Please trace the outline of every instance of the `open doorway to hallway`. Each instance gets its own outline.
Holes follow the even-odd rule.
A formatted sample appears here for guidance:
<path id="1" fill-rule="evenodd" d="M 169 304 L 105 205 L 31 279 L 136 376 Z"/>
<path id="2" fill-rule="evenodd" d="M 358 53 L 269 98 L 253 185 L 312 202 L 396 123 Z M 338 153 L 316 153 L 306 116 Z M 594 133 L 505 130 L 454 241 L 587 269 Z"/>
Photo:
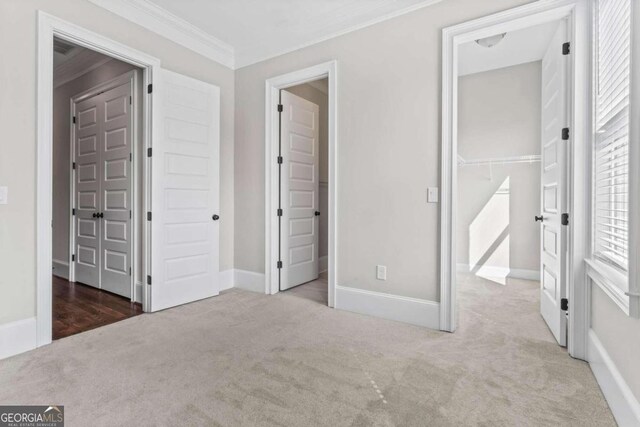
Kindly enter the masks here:
<path id="1" fill-rule="evenodd" d="M 566 20 L 557 20 L 506 33 L 502 33 L 462 44 L 459 53 L 457 153 L 457 211 L 456 236 L 457 276 L 460 328 L 468 328 L 478 324 L 527 339 L 566 344 L 567 328 L 566 312 L 560 307 L 566 296 L 565 272 L 566 234 L 562 213 L 566 211 L 566 144 L 565 131 L 568 121 L 568 33 Z"/>
<path id="2" fill-rule="evenodd" d="M 329 186 L 328 161 L 328 78 L 323 78 L 280 90 L 280 103 L 282 110 L 280 121 L 280 155 L 282 159 L 280 174 L 280 204 L 282 211 L 280 218 L 280 258 L 284 266 L 280 271 L 280 291 L 289 290 L 290 294 L 316 301 L 324 305 L 328 305 L 328 190 Z"/>
<path id="3" fill-rule="evenodd" d="M 142 313 L 142 251 L 139 245 L 142 240 L 142 177 L 141 112 L 141 70 L 134 66 L 59 38 L 54 38 L 53 107 L 53 185 L 52 258 L 53 267 L 52 294 L 52 338 L 57 339 L 102 326 Z"/>

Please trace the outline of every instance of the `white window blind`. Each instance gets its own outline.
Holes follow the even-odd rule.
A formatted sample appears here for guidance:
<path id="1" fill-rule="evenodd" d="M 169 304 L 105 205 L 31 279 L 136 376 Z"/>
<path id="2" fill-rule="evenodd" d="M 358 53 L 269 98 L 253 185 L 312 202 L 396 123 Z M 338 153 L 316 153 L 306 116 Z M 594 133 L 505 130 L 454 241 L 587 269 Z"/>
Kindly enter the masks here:
<path id="1" fill-rule="evenodd" d="M 597 0 L 595 30 L 596 77 L 597 89 L 595 110 L 596 130 L 594 157 L 594 255 L 604 261 L 626 271 L 628 267 L 628 178 L 629 159 L 628 152 L 629 138 L 629 97 L 631 22 L 630 18 L 631 0 Z"/>

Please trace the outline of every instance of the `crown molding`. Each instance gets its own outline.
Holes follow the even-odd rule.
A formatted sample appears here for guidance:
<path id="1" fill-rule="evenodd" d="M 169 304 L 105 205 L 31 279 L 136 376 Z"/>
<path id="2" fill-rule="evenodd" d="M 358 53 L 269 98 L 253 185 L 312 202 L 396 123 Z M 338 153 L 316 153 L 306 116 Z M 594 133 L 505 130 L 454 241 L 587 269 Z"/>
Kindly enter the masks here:
<path id="1" fill-rule="evenodd" d="M 197 53 L 229 68 L 234 69 L 234 51 L 233 47 L 207 33 L 193 25 L 147 0 L 88 0 L 91 2 L 113 13 L 137 24 Z"/>
<path id="2" fill-rule="evenodd" d="M 266 47 L 259 44 L 240 51 L 152 2 L 151 0 L 88 0 L 91 2 L 113 13 L 139 25 L 214 61 L 234 70 L 261 62 L 344 35 L 415 11 L 441 2 L 443 0 L 426 0 L 408 7 L 388 13 L 362 23 L 356 24 L 335 32 L 317 37 L 307 42 L 287 48 L 282 48 L 275 45 Z"/>
<path id="3" fill-rule="evenodd" d="M 375 18 L 323 36 L 315 38 L 309 41 L 290 48 L 280 49 L 277 46 L 268 50 L 263 46 L 257 46 L 241 51 L 236 50 L 235 55 L 235 68 L 237 69 L 258 63 L 298 50 L 347 34 L 386 21 L 424 8 L 439 3 L 444 0 L 425 0 L 425 1 L 380 16 Z"/>

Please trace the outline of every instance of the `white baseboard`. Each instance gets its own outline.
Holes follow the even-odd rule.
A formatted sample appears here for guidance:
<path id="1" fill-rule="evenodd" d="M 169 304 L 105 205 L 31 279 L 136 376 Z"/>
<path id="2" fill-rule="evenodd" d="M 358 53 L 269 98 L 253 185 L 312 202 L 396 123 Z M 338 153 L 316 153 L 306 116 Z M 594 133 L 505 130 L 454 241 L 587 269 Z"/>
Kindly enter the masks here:
<path id="1" fill-rule="evenodd" d="M 26 319 L 12 322 L 0 326 L 0 359 L 7 358 L 36 348 L 37 344 L 36 339 L 36 317 Z"/>
<path id="2" fill-rule="evenodd" d="M 52 261 L 53 267 L 53 275 L 63 278 L 66 280 L 69 280 L 69 266 L 68 262 L 60 260 L 53 259 Z"/>
<path id="3" fill-rule="evenodd" d="M 336 286 L 336 308 L 358 313 L 412 324 L 439 330 L 439 303 L 431 301 L 376 292 L 341 286 Z"/>
<path id="4" fill-rule="evenodd" d="M 591 369 L 602 391 L 619 426 L 623 427 L 640 425 L 640 404 L 629 387 L 593 330 L 589 330 L 588 358 Z"/>
<path id="5" fill-rule="evenodd" d="M 327 271 L 328 269 L 328 256 L 322 256 L 318 258 L 318 269 L 319 273 L 322 273 Z"/>
<path id="6" fill-rule="evenodd" d="M 235 269 L 227 269 L 219 272 L 220 291 L 224 291 L 233 288 L 235 279 L 234 277 L 235 273 Z"/>
<path id="7" fill-rule="evenodd" d="M 143 294 L 143 285 L 141 281 L 136 280 L 135 285 L 135 294 L 134 302 L 136 302 L 142 304 Z"/>
<path id="8" fill-rule="evenodd" d="M 244 270 L 234 269 L 234 287 L 245 290 L 261 293 L 265 294 L 265 275 L 262 273 L 258 273 Z"/>
<path id="9" fill-rule="evenodd" d="M 507 277 L 519 279 L 540 281 L 540 274 L 539 270 L 515 269 L 506 267 L 490 266 L 482 265 L 475 274 L 480 276 L 499 277 Z M 458 263 L 457 266 L 457 271 L 460 272 L 469 273 L 471 270 L 470 265 Z"/>

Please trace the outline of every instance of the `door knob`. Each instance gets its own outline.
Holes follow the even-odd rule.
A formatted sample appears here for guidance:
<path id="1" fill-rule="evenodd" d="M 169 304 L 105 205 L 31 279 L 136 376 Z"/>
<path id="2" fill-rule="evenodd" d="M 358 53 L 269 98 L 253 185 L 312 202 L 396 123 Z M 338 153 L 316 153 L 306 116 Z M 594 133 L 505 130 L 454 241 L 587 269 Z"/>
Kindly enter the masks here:
<path id="1" fill-rule="evenodd" d="M 212 217 L 213 220 L 215 221 L 219 220 L 220 217 L 218 216 L 220 215 L 214 214 Z"/>
<path id="2" fill-rule="evenodd" d="M 102 213 L 97 214 L 99 215 L 99 218 L 103 218 L 104 217 L 104 213 L 100 212 Z"/>
<path id="3" fill-rule="evenodd" d="M 319 211 L 315 211 L 314 215 L 315 213 L 315 216 L 320 216 L 320 212 Z"/>
<path id="4" fill-rule="evenodd" d="M 95 213 L 95 211 L 92 215 L 93 218 L 97 218 L 98 217 L 98 213 Z"/>
<path id="5" fill-rule="evenodd" d="M 543 222 L 544 220 L 543 216 L 542 215 L 540 216 L 535 216 L 535 221 Z"/>

